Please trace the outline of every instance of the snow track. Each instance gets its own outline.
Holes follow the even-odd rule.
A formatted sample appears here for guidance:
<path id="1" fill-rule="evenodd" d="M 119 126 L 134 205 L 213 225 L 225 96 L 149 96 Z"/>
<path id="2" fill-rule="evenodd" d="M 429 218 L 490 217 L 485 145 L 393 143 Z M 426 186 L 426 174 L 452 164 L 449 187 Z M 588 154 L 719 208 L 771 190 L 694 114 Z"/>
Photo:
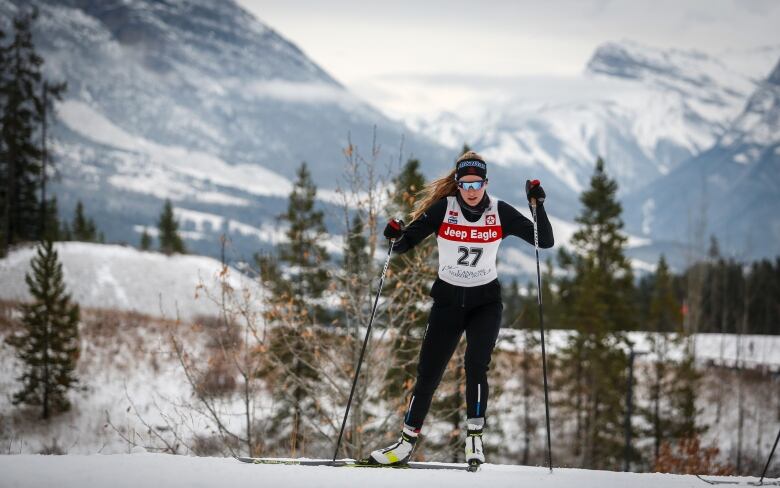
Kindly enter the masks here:
<path id="1" fill-rule="evenodd" d="M 46 488 L 54 486 L 65 488 L 109 486 L 113 488 L 130 488 L 163 486 L 167 488 L 188 487 L 211 487 L 250 488 L 283 486 L 287 488 L 308 487 L 353 487 L 444 486 L 451 488 L 486 486 L 493 488 L 511 487 L 568 488 L 605 488 L 630 486 L 634 488 L 683 487 L 701 487 L 708 486 L 693 475 L 677 475 L 654 473 L 644 474 L 575 469 L 556 469 L 552 475 L 546 468 L 487 464 L 477 473 L 452 471 L 347 469 L 335 467 L 324 467 L 242 464 L 231 458 L 203 458 L 157 454 L 141 453 L 126 455 L 56 456 L 25 455 L 0 457 L 1 486 L 24 488 Z M 731 478 L 743 481 L 758 481 L 757 478 Z"/>

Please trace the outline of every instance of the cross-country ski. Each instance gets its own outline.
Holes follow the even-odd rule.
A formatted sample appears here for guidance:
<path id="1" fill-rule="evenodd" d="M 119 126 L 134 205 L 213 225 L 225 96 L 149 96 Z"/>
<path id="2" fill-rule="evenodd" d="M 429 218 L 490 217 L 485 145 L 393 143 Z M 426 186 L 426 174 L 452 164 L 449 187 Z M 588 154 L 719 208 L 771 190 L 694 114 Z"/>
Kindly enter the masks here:
<path id="1" fill-rule="evenodd" d="M 427 469 L 440 470 L 454 470 L 477 471 L 479 466 L 472 466 L 467 464 L 447 463 L 408 462 L 403 464 L 387 465 L 377 463 L 370 460 L 337 459 L 336 461 L 324 459 L 300 459 L 266 458 L 236 457 L 238 461 L 250 464 L 277 465 L 320 466 L 355 468 Z"/>

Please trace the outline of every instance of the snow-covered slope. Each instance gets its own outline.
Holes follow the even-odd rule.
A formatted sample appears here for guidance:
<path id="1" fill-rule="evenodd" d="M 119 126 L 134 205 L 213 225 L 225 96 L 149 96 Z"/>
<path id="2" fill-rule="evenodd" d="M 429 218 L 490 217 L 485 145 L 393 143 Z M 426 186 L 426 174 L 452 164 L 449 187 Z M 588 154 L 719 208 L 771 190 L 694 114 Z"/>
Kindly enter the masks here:
<path id="1" fill-rule="evenodd" d="M 739 113 L 745 99 L 755 88 L 750 73 L 741 73 L 725 65 L 721 60 L 697 51 L 651 49 L 634 42 L 624 41 L 620 43 L 606 43 L 598 48 L 587 66 L 587 72 L 637 82 L 649 91 L 640 96 L 622 98 L 620 102 L 633 109 L 633 119 L 630 124 L 631 131 L 647 156 L 658 164 L 662 175 L 683 160 L 710 147 L 723 132 L 730 120 Z"/>
<path id="2" fill-rule="evenodd" d="M 443 470 L 409 470 L 259 465 L 243 464 L 231 458 L 200 458 L 159 454 L 138 453 L 129 455 L 93 456 L 0 456 L 0 470 L 9 486 L 21 488 L 33 487 L 58 486 L 63 488 L 97 486 L 137 488 L 141 486 L 162 486 L 169 488 L 200 486 L 256 487 L 354 487 L 445 486 L 449 488 L 472 488 L 476 486 L 490 486 L 494 488 L 523 486 L 546 488 L 606 488 L 630 486 L 634 488 L 686 488 L 707 486 L 704 482 L 691 475 L 643 474 L 559 468 L 551 474 L 547 468 L 487 464 L 477 473 Z M 726 479 L 757 482 L 757 478 L 735 477 Z"/>
<path id="3" fill-rule="evenodd" d="M 196 293 L 196 289 L 201 282 L 213 294 L 217 285 L 216 279 L 222 268 L 221 263 L 213 258 L 190 255 L 166 255 L 155 252 L 144 252 L 130 247 L 76 242 L 64 242 L 55 244 L 63 270 L 65 285 L 73 300 L 86 307 L 132 311 L 158 317 L 190 319 L 199 315 L 219 315 L 219 308 L 202 293 Z M 30 261 L 35 255 L 35 247 L 16 248 L 0 261 L 0 299 L 13 300 L 28 300 L 29 294 L 24 278 L 30 270 Z M 258 292 L 260 285 L 235 270 L 230 271 L 230 284 L 238 289 L 245 288 Z"/>
<path id="4" fill-rule="evenodd" d="M 258 229 L 282 212 L 297 167 L 306 160 L 325 201 L 331 201 L 344 166 L 343 150 L 350 135 L 363 154 L 369 155 L 374 125 L 383 163 L 397 157 L 402 138 L 406 155 L 412 153 L 426 161 L 426 170 L 436 171 L 437 164 L 449 164 L 453 156 L 436 144 L 418 137 L 356 97 L 288 40 L 231 1 L 77 0 L 0 0 L 0 23 L 5 29 L 21 6 L 37 5 L 41 13 L 35 27 L 35 43 L 44 58 L 47 77 L 69 83 L 64 102 L 58 106 L 61 124 L 53 128 L 57 165 L 62 179 L 54 185 L 62 214 L 70 218 L 77 199 L 81 199 L 109 241 L 138 243 L 138 226 L 153 224 L 166 197 L 179 208 L 221 215 Z M 239 254 L 246 255 L 272 244 L 256 235 L 234 234 L 232 244 Z M 187 242 L 198 253 L 217 256 L 219 229 Z"/>
<path id="5" fill-rule="evenodd" d="M 780 252 L 780 61 L 774 69 L 759 85 L 728 129 L 713 147 L 687 162 L 671 173 L 626 199 L 626 212 L 633 229 L 656 239 L 671 240 L 703 230 L 707 234 L 698 236 L 698 242 L 703 246 L 709 233 L 716 235 L 727 254 L 774 257 Z"/>

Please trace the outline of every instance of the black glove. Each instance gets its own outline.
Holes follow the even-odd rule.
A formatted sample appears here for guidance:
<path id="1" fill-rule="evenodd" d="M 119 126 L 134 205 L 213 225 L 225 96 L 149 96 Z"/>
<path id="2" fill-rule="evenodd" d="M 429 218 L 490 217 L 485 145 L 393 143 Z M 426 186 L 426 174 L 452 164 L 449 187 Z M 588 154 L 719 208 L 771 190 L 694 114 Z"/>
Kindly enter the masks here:
<path id="1" fill-rule="evenodd" d="M 543 204 L 545 199 L 546 195 L 543 189 L 540 184 L 540 180 L 526 180 L 526 194 L 530 205 L 532 199 L 536 200 L 537 205 Z"/>
<path id="2" fill-rule="evenodd" d="M 393 219 L 389 220 L 384 230 L 384 236 L 388 239 L 397 239 L 403 236 L 404 223 L 402 219 Z"/>

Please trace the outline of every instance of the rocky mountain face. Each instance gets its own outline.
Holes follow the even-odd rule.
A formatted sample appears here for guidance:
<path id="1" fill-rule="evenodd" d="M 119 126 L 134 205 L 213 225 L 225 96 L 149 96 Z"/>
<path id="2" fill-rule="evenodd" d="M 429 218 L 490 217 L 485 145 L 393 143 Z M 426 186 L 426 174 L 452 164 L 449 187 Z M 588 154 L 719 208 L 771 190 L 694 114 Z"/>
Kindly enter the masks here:
<path id="1" fill-rule="evenodd" d="M 382 149 L 377 161 L 382 167 L 399 160 L 399 151 L 421 158 L 431 173 L 450 165 L 456 155 L 437 144 L 409 132 L 401 123 L 392 121 L 364 101 L 357 98 L 285 38 L 231 1 L 79 0 L 0 0 L 0 18 L 7 29 L 17 10 L 35 5 L 41 12 L 35 28 L 35 42 L 44 58 L 47 77 L 69 83 L 64 101 L 58 106 L 60 124 L 53 130 L 60 178 L 55 187 L 62 213 L 70 219 L 77 198 L 82 200 L 110 241 L 137 243 L 143 226 L 154 226 L 164 198 L 171 198 L 186 231 L 190 250 L 216 256 L 220 232 L 227 231 L 238 254 L 245 255 L 272 242 L 267 228 L 284 208 L 298 166 L 306 160 L 321 192 L 323 206 L 338 199 L 334 192 L 344 173 L 344 149 L 350 140 L 369 159 L 376 127 L 376 140 Z M 339 217 L 333 212 L 333 227 Z"/>
<path id="2" fill-rule="evenodd" d="M 604 157 L 608 172 L 618 179 L 628 231 L 645 238 L 631 252 L 650 263 L 663 251 L 679 264 L 692 238 L 724 229 L 723 221 L 739 220 L 746 229 L 771 229 L 777 201 L 777 150 L 776 69 L 769 78 L 757 71 L 767 60 L 780 58 L 780 46 L 769 46 L 753 53 L 728 53 L 718 57 L 694 51 L 658 49 L 627 41 L 605 43 L 597 49 L 565 99 L 532 100 L 517 98 L 402 123 L 391 120 L 355 96 L 284 37 L 230 1 L 191 0 L 0 0 L 0 21 L 6 29 L 17 10 L 34 5 L 40 9 L 35 35 L 49 78 L 68 82 L 66 98 L 58 107 L 60 124 L 53 131 L 59 178 L 54 186 L 63 216 L 70 218 L 77 199 L 81 199 L 109 240 L 136 244 L 143 229 L 154 226 L 165 198 L 172 198 L 191 251 L 217 256 L 219 234 L 228 233 L 235 259 L 247 258 L 259 248 L 272 246 L 281 238 L 276 218 L 283 210 L 299 163 L 307 161 L 316 181 L 332 235 L 340 234 L 340 214 L 332 205 L 340 199 L 334 191 L 344 179 L 344 148 L 350 139 L 366 157 L 375 134 L 381 150 L 377 161 L 382 168 L 408 156 L 421 158 L 427 177 L 448 170 L 464 141 L 491 161 L 491 193 L 521 207 L 524 201 L 523 181 L 529 177 L 541 178 L 549 196 L 551 214 L 565 227 L 578 212 L 578 193 L 587 186 L 596 158 Z M 721 235 L 749 257 L 775 253 L 766 234 L 748 238 Z M 736 179 L 746 188 L 738 205 L 724 205 L 722 189 L 734 187 Z M 708 230 L 692 224 L 707 206 Z M 751 212 L 737 210 L 744 201 Z M 699 187 L 707 198 L 693 196 Z"/>
<path id="3" fill-rule="evenodd" d="M 775 72 L 766 81 L 766 59 L 780 59 L 780 45 L 742 53 L 729 53 L 721 58 L 695 51 L 656 49 L 628 41 L 604 43 L 595 51 L 574 89 L 604 86 L 593 95 L 532 103 L 520 98 L 478 110 L 465 119 L 451 112 L 411 122 L 413 127 L 443 143 L 461 139 L 473 141 L 475 148 L 508 170 L 535 172 L 555 193 L 556 215 L 571 220 L 578 211 L 577 195 L 588 183 L 596 159 L 603 156 L 608 172 L 617 179 L 626 211 L 624 215 L 628 231 L 651 241 L 632 250 L 633 256 L 653 263 L 662 251 L 679 266 L 683 266 L 695 234 L 719 233 L 716 227 L 694 230 L 694 215 L 652 196 L 664 193 L 663 187 L 674 187 L 691 196 L 707 175 L 714 182 L 733 177 L 731 170 L 716 171 L 710 161 L 737 157 L 739 174 L 748 169 L 769 173 L 768 181 L 777 181 L 777 155 L 772 137 L 778 133 L 776 123 L 772 123 L 772 82 Z M 732 252 L 739 248 L 746 258 L 777 254 L 778 250 L 729 238 Z M 756 208 L 773 209 L 780 201 L 776 188 L 767 183 L 767 191 L 754 193 Z M 760 228 L 760 222 L 750 212 L 740 217 L 747 227 Z M 709 209 L 710 223 L 714 223 L 715 209 Z M 757 237 L 752 239 L 770 242 L 769 236 Z M 755 169 L 745 163 L 756 159 Z"/>
<path id="4" fill-rule="evenodd" d="M 626 199 L 627 221 L 631 223 L 631 228 L 658 241 L 674 241 L 685 235 L 691 243 L 701 248 L 708 244 L 708 235 L 713 234 L 718 238 L 725 253 L 740 259 L 776 256 L 780 251 L 780 61 L 758 86 L 744 105 L 743 109 L 714 146 L 682 164 L 672 172 Z"/>

